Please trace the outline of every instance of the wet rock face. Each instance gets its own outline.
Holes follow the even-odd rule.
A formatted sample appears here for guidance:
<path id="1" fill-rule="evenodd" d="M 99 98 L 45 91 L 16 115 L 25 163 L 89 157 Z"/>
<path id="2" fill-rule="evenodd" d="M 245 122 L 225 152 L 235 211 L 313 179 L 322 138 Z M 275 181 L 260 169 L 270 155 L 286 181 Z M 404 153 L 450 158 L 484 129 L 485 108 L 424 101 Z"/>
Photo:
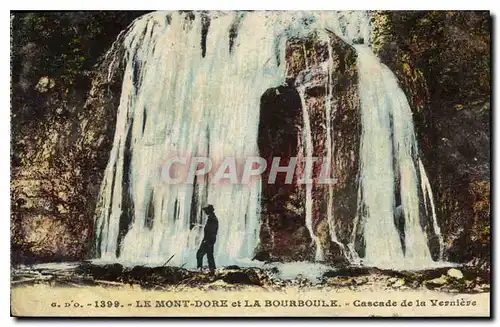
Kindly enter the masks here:
<path id="1" fill-rule="evenodd" d="M 382 12 L 374 13 L 373 25 L 374 35 L 373 46 L 379 56 L 396 74 L 414 112 L 414 119 L 421 155 L 427 170 L 436 201 L 437 217 L 445 242 L 445 259 L 454 262 L 468 262 L 472 260 L 478 265 L 489 265 L 490 251 L 489 247 L 490 211 L 490 30 L 490 17 L 488 12 L 450 12 L 442 11 L 422 12 Z"/>
<path id="2" fill-rule="evenodd" d="M 105 58 L 97 69 L 89 74 L 86 85 L 81 85 L 81 89 L 63 91 L 59 89 L 48 78 L 42 77 L 36 89 L 45 98 L 37 104 L 45 110 L 40 119 L 21 120 L 21 117 L 15 117 L 12 138 L 14 152 L 13 156 L 11 189 L 12 217 L 12 262 L 30 263 L 34 262 L 72 260 L 85 258 L 92 243 L 93 217 L 102 177 L 111 149 L 121 85 L 120 63 L 117 59 L 112 68 L 114 75 L 108 81 L 108 68 L 114 58 L 110 56 Z"/>
<path id="3" fill-rule="evenodd" d="M 262 260 L 306 260 L 311 258 L 311 238 L 304 223 L 303 202 L 304 192 L 296 187 L 298 176 L 294 175 L 292 184 L 285 183 L 286 174 L 278 174 L 274 184 L 267 183 L 270 172 L 268 168 L 262 176 L 263 183 L 261 205 L 262 210 L 261 219 L 260 245 L 255 258 Z M 265 159 L 269 168 L 274 157 L 280 157 L 280 166 L 289 165 L 291 157 L 297 157 L 299 146 L 299 135 L 302 116 L 301 101 L 297 90 L 291 86 L 282 86 L 265 91 L 261 99 L 261 109 L 258 141 L 260 156 Z"/>
<path id="4" fill-rule="evenodd" d="M 91 240 L 93 216 L 103 172 L 106 166 L 113 139 L 116 111 L 121 91 L 121 75 L 120 60 L 113 61 L 113 56 L 104 56 L 123 29 L 135 18 L 146 12 L 125 11 L 83 12 L 20 12 L 11 14 L 11 207 L 12 263 L 26 262 L 55 261 L 81 259 L 85 257 Z M 114 52 L 122 51 L 115 47 Z M 109 80 L 108 72 L 112 73 Z"/>
<path id="5" fill-rule="evenodd" d="M 321 158 L 313 167 L 312 208 L 313 233 L 318 237 L 325 254 L 325 260 L 332 262 L 345 262 L 341 248 L 332 240 L 331 229 L 335 230 L 339 241 L 343 243 L 349 242 L 357 206 L 357 158 L 359 143 L 359 116 L 357 92 L 356 55 L 355 50 L 334 35 L 329 35 L 329 43 L 320 40 L 314 35 L 304 39 L 293 39 L 288 42 L 286 57 L 288 85 L 269 90 L 262 96 L 259 135 L 258 140 L 260 155 L 266 159 L 269 167 L 273 157 L 282 157 L 281 166 L 288 164 L 290 157 L 298 157 L 296 174 L 291 185 L 284 184 L 284 174 L 278 174 L 277 184 L 266 184 L 268 175 L 263 176 L 261 244 L 259 250 L 259 255 L 267 251 L 269 260 L 314 260 L 315 246 L 305 223 L 305 185 L 301 185 L 298 181 L 305 169 L 302 158 L 306 155 L 305 150 L 303 105 L 309 114 L 312 146 L 312 156 Z M 330 186 L 319 183 L 318 179 L 323 163 L 321 159 L 327 156 L 330 147 L 333 160 L 330 165 L 330 177 L 336 179 L 336 183 Z M 334 225 L 330 226 L 327 218 L 329 201 L 333 210 L 331 214 L 335 219 Z M 328 146 L 328 131 L 331 136 L 331 147 Z M 329 106 L 330 116 L 326 116 L 326 106 Z"/>

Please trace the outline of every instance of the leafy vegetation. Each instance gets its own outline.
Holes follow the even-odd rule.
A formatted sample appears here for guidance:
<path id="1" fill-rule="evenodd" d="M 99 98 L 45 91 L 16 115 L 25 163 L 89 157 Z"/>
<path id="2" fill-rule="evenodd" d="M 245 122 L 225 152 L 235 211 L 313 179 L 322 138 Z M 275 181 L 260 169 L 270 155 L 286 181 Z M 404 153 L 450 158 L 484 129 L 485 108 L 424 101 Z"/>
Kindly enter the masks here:
<path id="1" fill-rule="evenodd" d="M 485 96 L 490 94 L 490 66 L 491 62 L 490 47 L 490 16 L 488 11 L 399 11 L 378 13 L 378 25 L 375 31 L 375 46 L 381 48 L 381 56 L 388 61 L 395 62 L 398 67 L 405 64 L 410 76 L 421 74 L 425 79 L 428 89 L 432 90 L 429 100 L 448 106 L 444 109 L 453 110 L 456 105 L 466 105 L 478 101 L 484 101 Z"/>
<path id="2" fill-rule="evenodd" d="M 25 72 L 25 65 L 29 64 L 33 75 L 48 76 L 61 79 L 68 84 L 73 84 L 77 76 L 92 68 L 103 53 L 115 39 L 118 33 L 122 30 L 135 18 L 144 12 L 115 12 L 99 11 L 97 12 L 21 12 L 12 14 L 12 34 L 13 80 L 15 85 Z M 27 57 L 32 60 L 26 62 Z M 26 53 L 29 49 L 30 53 Z"/>

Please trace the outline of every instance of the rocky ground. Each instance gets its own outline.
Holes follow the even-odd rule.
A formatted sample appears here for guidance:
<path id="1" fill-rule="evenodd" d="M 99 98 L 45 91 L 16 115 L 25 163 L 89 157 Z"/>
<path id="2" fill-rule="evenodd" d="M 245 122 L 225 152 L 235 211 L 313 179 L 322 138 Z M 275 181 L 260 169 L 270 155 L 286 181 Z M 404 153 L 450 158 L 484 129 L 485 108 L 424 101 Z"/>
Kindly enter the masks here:
<path id="1" fill-rule="evenodd" d="M 215 276 L 210 276 L 207 271 L 198 271 L 169 266 L 159 267 L 149 267 L 143 266 L 125 267 L 118 263 L 114 264 L 97 265 L 90 262 L 80 262 L 77 263 L 11 267 L 11 282 L 13 287 L 43 284 L 58 287 L 73 287 L 92 286 L 121 287 L 127 285 L 138 285 L 143 289 L 153 290 L 186 289 L 226 289 L 235 290 L 258 286 L 264 290 L 283 290 L 289 287 L 296 287 L 306 289 L 346 289 L 355 291 L 382 290 L 423 290 L 427 289 L 450 293 L 481 293 L 490 291 L 490 274 L 469 267 L 451 268 L 447 267 L 418 271 L 401 271 L 381 270 L 376 268 L 356 267 L 323 270 L 315 279 L 299 273 L 294 276 L 287 276 L 283 274 L 284 265 L 264 266 L 260 268 L 248 267 L 228 266 L 217 270 Z"/>

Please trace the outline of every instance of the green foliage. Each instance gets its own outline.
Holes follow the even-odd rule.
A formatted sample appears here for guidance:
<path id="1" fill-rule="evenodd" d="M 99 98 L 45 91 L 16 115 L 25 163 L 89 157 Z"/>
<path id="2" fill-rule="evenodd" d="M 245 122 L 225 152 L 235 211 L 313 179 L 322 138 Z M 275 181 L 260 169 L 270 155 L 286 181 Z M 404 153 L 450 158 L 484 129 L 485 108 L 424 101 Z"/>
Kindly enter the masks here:
<path id="1" fill-rule="evenodd" d="M 409 67 L 404 67 L 409 76 L 416 77 L 420 74 L 426 78 L 428 89 L 433 90 L 433 101 L 449 104 L 470 104 L 479 100 L 485 101 L 489 98 L 490 88 L 490 17 L 487 11 L 407 11 L 403 12 L 386 12 L 387 25 L 391 26 L 391 36 L 400 49 L 398 56 L 403 53 L 411 60 L 411 64 L 402 56 L 398 58 L 400 62 L 406 62 Z"/>
<path id="2" fill-rule="evenodd" d="M 480 220 L 489 220 L 490 214 L 490 181 L 477 181 L 471 184 L 471 192 L 474 198 L 473 210 Z"/>
<path id="3" fill-rule="evenodd" d="M 470 191 L 473 196 L 473 210 L 475 217 L 475 233 L 477 236 L 478 241 L 482 244 L 489 244 L 490 240 L 490 180 L 485 180 L 483 181 L 478 181 L 471 183 L 470 187 Z"/>
<path id="4" fill-rule="evenodd" d="M 13 82 L 17 81 L 22 70 L 28 64 L 33 73 L 33 77 L 48 76 L 55 78 L 60 78 L 65 85 L 77 83 L 78 77 L 93 67 L 99 58 L 115 39 L 120 31 L 126 28 L 129 23 L 144 12 L 123 11 L 125 12 L 31 12 L 13 13 L 11 33 L 12 39 L 11 49 L 14 60 L 12 64 Z"/>
<path id="5" fill-rule="evenodd" d="M 356 61 L 356 57 L 354 56 L 348 56 L 345 58 L 345 62 L 346 68 L 347 70 L 354 69 L 355 67 Z"/>

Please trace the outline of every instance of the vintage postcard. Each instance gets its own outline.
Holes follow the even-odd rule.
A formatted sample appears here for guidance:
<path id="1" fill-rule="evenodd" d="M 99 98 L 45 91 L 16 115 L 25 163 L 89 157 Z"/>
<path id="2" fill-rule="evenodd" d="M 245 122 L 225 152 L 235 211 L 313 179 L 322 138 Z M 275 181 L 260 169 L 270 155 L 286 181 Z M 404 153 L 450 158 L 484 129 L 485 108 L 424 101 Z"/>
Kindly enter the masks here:
<path id="1" fill-rule="evenodd" d="M 491 253 L 490 224 L 490 157 L 491 17 L 488 11 L 129 11 L 60 12 L 11 12 L 11 315 L 18 317 L 130 317 L 198 317 L 202 316 L 265 317 L 307 316 L 312 317 L 489 317 Z"/>

